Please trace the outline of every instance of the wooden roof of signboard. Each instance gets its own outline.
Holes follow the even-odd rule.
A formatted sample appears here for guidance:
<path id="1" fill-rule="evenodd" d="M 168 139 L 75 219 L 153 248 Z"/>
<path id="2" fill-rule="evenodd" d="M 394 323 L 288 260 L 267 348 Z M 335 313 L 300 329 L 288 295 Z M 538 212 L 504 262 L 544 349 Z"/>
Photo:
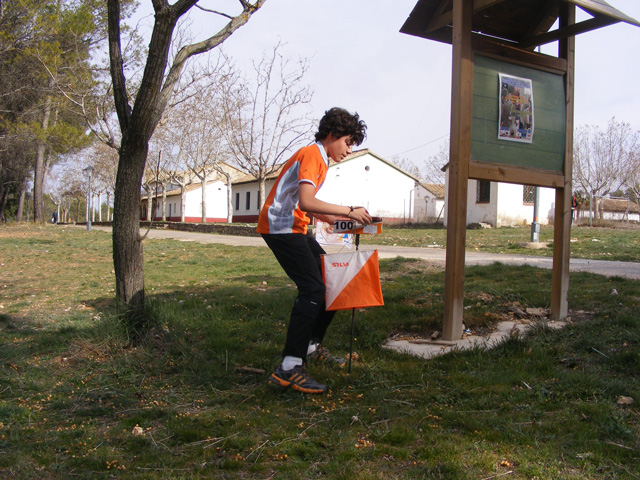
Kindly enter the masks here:
<path id="1" fill-rule="evenodd" d="M 525 50 L 530 50 L 541 45 L 613 24 L 623 22 L 640 27 L 640 22 L 626 15 L 603 0 L 473 0 L 474 10 L 472 21 L 472 30 L 475 35 Z M 412 12 L 400 30 L 403 33 L 451 44 L 453 11 L 453 0 L 418 0 Z M 589 14 L 591 18 L 567 27 L 550 30 L 558 18 L 560 6 L 563 2 L 574 4 Z"/>

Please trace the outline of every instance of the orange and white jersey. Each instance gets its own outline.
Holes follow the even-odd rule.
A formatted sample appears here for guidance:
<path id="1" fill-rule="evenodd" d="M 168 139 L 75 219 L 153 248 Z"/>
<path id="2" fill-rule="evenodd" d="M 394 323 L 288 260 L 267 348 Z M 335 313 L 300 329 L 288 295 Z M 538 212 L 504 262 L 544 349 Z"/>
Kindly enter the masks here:
<path id="1" fill-rule="evenodd" d="M 299 184 L 304 183 L 311 183 L 315 188 L 315 193 L 321 187 L 326 177 L 329 162 L 324 148 L 319 142 L 300 149 L 286 162 L 268 196 L 259 216 L 257 233 L 274 234 L 295 233 L 306 234 L 310 220 L 306 213 L 299 208 Z"/>

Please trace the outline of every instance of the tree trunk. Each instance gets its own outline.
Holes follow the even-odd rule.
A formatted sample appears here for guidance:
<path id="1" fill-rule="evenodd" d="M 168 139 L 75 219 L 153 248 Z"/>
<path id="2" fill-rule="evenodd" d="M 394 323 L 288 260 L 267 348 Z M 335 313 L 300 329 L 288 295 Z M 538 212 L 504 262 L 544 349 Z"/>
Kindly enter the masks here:
<path id="1" fill-rule="evenodd" d="M 601 219 L 600 207 L 600 203 L 598 197 L 594 195 L 593 198 L 593 218 L 596 219 Z"/>
<path id="2" fill-rule="evenodd" d="M 207 176 L 206 172 L 205 172 L 202 178 L 201 200 L 202 202 L 202 214 L 201 219 L 202 223 L 206 223 L 207 222 L 206 193 L 206 189 L 208 176 Z"/>
<path id="3" fill-rule="evenodd" d="M 140 220 L 140 206 L 141 198 L 140 187 L 147 155 L 148 145 L 147 140 L 139 136 L 135 138 L 123 138 L 119 159 L 114 199 L 113 242 L 113 256 L 116 281 L 116 294 L 117 298 L 125 308 L 127 314 L 132 314 L 129 325 L 135 328 L 144 326 L 140 323 L 143 319 L 136 314 L 142 314 L 144 307 L 144 264 L 142 240 L 139 234 Z"/>
<path id="4" fill-rule="evenodd" d="M 6 206 L 8 198 L 9 190 L 8 188 L 4 188 L 2 191 L 0 205 L 0 222 L 5 220 L 5 216 Z"/>
<path id="5" fill-rule="evenodd" d="M 233 221 L 233 195 L 231 178 L 229 174 L 225 173 L 224 175 L 226 179 L 227 201 L 227 223 L 231 224 Z"/>
<path id="6" fill-rule="evenodd" d="M 43 199 L 43 188 L 45 172 L 45 163 L 46 144 L 44 139 L 40 139 L 38 143 L 36 151 L 36 159 L 34 173 L 34 220 L 36 223 L 40 223 L 44 222 L 44 217 L 43 210 L 44 206 Z M 47 96 L 44 108 L 42 123 L 41 122 L 42 131 L 45 132 L 49 125 L 49 120 L 51 112 L 51 106 L 52 100 L 51 96 Z M 50 87 L 52 84 L 52 80 L 50 80 Z"/>
<path id="7" fill-rule="evenodd" d="M 23 221 L 25 202 L 27 186 L 27 179 L 23 178 L 20 191 L 16 219 L 17 222 L 21 222 Z"/>
<path id="8" fill-rule="evenodd" d="M 181 222 L 184 223 L 185 221 L 185 217 L 186 197 L 186 187 L 181 187 Z"/>
<path id="9" fill-rule="evenodd" d="M 196 4 L 197 0 L 183 0 L 173 3 L 154 1 L 155 20 L 142 79 L 132 108 L 127 92 L 120 41 L 120 0 L 107 0 L 110 65 L 115 107 L 122 135 L 115 191 L 113 234 L 113 252 L 116 281 L 116 297 L 126 308 L 128 326 L 138 332 L 145 328 L 144 273 L 142 240 L 139 233 L 140 221 L 140 191 L 148 150 L 148 143 L 166 107 L 172 92 L 187 59 L 194 55 L 208 51 L 221 43 L 238 28 L 246 23 L 250 17 L 267 0 L 258 0 L 255 5 L 242 0 L 243 13 L 232 19 L 219 35 L 194 45 L 182 47 L 178 52 L 168 73 L 166 69 L 174 28 L 178 19 Z"/>
<path id="10" fill-rule="evenodd" d="M 166 193 L 166 185 L 167 184 L 163 185 L 162 200 L 162 222 L 166 222 L 167 219 L 166 214 L 166 202 L 167 198 Z"/>
<path id="11" fill-rule="evenodd" d="M 153 215 L 154 217 L 153 208 L 153 198 L 149 189 L 148 191 L 147 200 L 147 212 L 146 216 L 147 221 L 153 221 Z"/>
<path id="12" fill-rule="evenodd" d="M 265 176 L 261 176 L 258 178 L 258 182 L 259 190 L 258 188 L 259 202 L 259 210 L 261 210 L 264 205 L 266 198 L 265 194 L 266 188 L 266 180 Z"/>

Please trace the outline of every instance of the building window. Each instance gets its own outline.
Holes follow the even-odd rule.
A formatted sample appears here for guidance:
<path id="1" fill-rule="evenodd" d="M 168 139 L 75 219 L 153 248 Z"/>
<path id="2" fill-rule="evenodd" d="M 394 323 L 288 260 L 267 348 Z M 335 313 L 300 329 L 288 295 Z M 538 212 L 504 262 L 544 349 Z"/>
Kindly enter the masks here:
<path id="1" fill-rule="evenodd" d="M 246 192 L 246 210 L 250 210 L 250 202 L 251 192 L 247 191 L 249 192 Z"/>
<path id="2" fill-rule="evenodd" d="M 477 180 L 476 203 L 490 203 L 490 181 L 484 180 Z"/>
<path id="3" fill-rule="evenodd" d="M 235 210 L 239 210 L 240 194 L 238 193 L 236 193 L 235 198 Z"/>
<path id="4" fill-rule="evenodd" d="M 523 205 L 533 205 L 535 200 L 535 188 L 537 187 L 531 186 L 525 186 L 527 185 L 523 186 Z"/>

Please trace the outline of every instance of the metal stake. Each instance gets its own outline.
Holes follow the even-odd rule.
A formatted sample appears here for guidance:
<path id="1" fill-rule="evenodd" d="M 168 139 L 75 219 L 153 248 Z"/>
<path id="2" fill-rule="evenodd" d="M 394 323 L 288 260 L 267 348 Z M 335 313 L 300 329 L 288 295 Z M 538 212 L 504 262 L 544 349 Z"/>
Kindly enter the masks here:
<path id="1" fill-rule="evenodd" d="M 351 327 L 350 348 L 349 355 L 348 374 L 352 373 L 351 372 L 351 367 L 353 351 L 354 335 L 355 313 L 355 308 L 352 309 L 351 323 Z M 356 251 L 360 250 L 359 249 L 360 234 L 355 234 L 355 241 Z"/>

